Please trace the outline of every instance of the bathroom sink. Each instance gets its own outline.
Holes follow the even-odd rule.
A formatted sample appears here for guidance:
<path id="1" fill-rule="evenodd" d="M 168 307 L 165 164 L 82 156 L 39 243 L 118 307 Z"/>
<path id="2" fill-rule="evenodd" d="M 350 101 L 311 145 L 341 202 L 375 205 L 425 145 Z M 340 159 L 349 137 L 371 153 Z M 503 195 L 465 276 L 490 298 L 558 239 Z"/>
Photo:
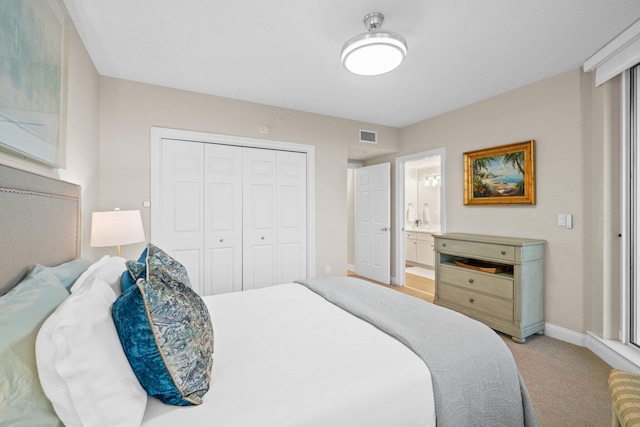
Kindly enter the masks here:
<path id="1" fill-rule="evenodd" d="M 405 227 L 405 231 L 416 232 L 433 233 L 437 233 L 441 232 L 440 227 L 435 227 L 423 226 L 418 228 L 412 227 Z"/>

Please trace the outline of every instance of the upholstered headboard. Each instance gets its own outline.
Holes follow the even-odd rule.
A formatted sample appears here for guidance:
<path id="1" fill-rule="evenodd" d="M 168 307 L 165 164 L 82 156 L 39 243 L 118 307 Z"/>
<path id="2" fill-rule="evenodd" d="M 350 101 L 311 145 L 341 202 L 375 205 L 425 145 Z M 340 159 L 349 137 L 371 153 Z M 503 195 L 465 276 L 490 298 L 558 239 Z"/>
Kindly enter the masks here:
<path id="1" fill-rule="evenodd" d="M 52 266 L 80 257 L 80 236 L 81 188 L 77 185 L 41 176 L 9 167 L 0 165 L 0 295 L 2 295 L 22 279 L 32 266 L 37 263 L 47 266 Z"/>

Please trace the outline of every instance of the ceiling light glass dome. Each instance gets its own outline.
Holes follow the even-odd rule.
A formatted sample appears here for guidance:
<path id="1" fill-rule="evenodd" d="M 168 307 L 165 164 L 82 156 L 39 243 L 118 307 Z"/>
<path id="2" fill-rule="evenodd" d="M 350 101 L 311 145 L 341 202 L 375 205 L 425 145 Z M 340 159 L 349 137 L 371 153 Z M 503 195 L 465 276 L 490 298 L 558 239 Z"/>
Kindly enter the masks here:
<path id="1" fill-rule="evenodd" d="M 365 16 L 363 20 L 368 32 L 356 36 L 350 39 L 342 48 L 341 59 L 345 68 L 351 72 L 360 75 L 370 76 L 384 74 L 398 67 L 403 61 L 407 53 L 407 44 L 404 38 L 392 32 L 380 30 L 384 17 L 381 13 L 375 12 Z"/>

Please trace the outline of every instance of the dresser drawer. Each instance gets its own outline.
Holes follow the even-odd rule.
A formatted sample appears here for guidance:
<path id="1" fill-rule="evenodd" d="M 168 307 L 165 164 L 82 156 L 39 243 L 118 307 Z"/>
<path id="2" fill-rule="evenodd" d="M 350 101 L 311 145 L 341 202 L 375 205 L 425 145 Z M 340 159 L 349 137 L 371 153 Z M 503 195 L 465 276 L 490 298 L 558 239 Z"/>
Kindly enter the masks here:
<path id="1" fill-rule="evenodd" d="M 447 239 L 438 239 L 437 244 L 437 250 L 441 251 L 457 253 L 472 256 L 508 261 L 515 261 L 515 248 L 512 246 L 486 243 L 451 240 Z"/>
<path id="2" fill-rule="evenodd" d="M 514 292 L 514 283 L 513 279 L 491 274 L 477 272 L 460 268 L 441 265 L 439 271 L 439 281 L 454 284 L 468 289 L 485 293 L 507 299 L 513 300 Z"/>
<path id="3" fill-rule="evenodd" d="M 513 302 L 473 292 L 473 291 L 442 283 L 438 290 L 438 298 L 443 302 L 447 302 L 450 304 L 454 304 L 468 311 L 475 311 L 483 315 L 510 322 L 514 322 L 514 307 Z"/>

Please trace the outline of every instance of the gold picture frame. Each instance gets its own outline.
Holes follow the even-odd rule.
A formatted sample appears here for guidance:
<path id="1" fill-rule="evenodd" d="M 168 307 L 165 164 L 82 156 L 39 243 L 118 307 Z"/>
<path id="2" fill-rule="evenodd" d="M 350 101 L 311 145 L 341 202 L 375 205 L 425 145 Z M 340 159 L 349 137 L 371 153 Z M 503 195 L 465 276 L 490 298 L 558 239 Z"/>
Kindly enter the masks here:
<path id="1" fill-rule="evenodd" d="M 491 148 L 472 151 L 464 153 L 464 205 L 535 205 L 536 201 L 535 188 L 535 139 Z"/>

